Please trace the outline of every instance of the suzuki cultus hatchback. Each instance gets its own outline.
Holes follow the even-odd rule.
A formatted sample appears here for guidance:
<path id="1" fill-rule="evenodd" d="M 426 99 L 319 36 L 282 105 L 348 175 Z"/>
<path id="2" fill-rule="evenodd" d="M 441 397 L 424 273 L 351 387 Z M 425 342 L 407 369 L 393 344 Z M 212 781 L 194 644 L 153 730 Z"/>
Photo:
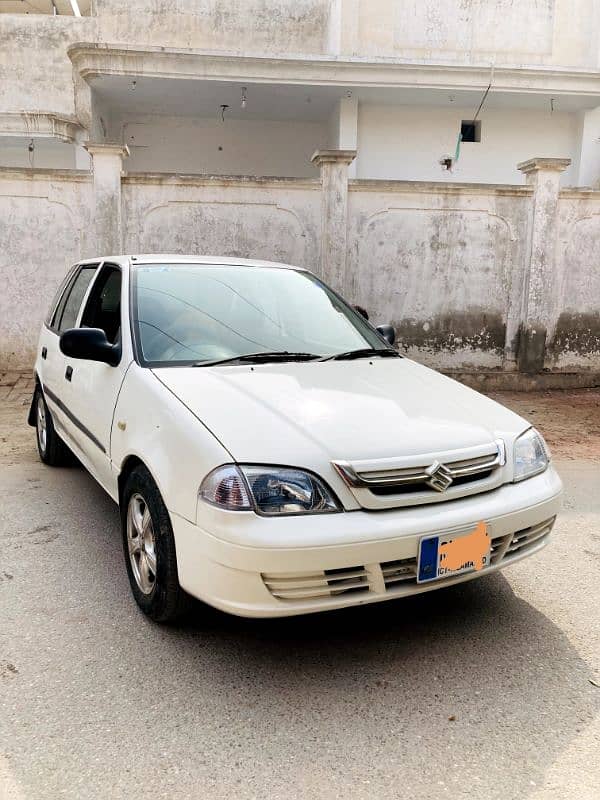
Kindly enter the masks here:
<path id="1" fill-rule="evenodd" d="M 73 453 L 120 506 L 125 562 L 134 597 L 145 613 L 160 622 L 180 614 L 190 594 L 226 612 L 254 617 L 284 616 L 382 601 L 436 589 L 487 574 L 537 552 L 546 544 L 560 505 L 561 484 L 542 436 L 524 419 L 482 395 L 397 353 L 389 325 L 377 329 L 310 271 L 274 263 L 227 258 L 140 255 L 92 259 L 75 265 L 57 294 L 41 332 L 35 367 L 36 386 L 29 419 L 36 427 L 39 452 L 44 463 L 57 466 Z"/>

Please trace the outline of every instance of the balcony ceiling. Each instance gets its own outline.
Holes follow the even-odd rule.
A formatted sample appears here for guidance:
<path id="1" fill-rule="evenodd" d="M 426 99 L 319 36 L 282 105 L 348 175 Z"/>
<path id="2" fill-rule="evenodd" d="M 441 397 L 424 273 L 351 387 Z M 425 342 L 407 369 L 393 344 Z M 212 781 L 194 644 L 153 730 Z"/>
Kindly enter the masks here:
<path id="1" fill-rule="evenodd" d="M 471 91 L 454 91 L 433 89 L 336 86 L 231 82 L 101 75 L 90 80 L 95 96 L 109 111 L 118 113 L 202 117 L 220 116 L 222 104 L 227 104 L 226 117 L 257 119 L 320 121 L 327 119 L 337 101 L 350 93 L 359 98 L 359 103 L 396 106 L 421 106 L 455 108 L 476 110 L 485 88 Z M 551 111 L 551 95 L 492 91 L 486 100 L 486 108 Z M 554 112 L 569 112 L 600 106 L 600 96 L 582 95 L 569 96 L 563 94 L 553 99 Z M 247 103 L 245 110 L 240 106 L 243 85 L 246 86 Z"/>

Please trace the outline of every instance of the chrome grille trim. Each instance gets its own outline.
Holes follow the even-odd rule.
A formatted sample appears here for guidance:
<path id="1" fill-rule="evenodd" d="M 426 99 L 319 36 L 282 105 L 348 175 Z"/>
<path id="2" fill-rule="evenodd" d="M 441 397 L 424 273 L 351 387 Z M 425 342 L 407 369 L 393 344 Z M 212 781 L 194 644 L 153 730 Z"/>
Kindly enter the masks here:
<path id="1" fill-rule="evenodd" d="M 365 488 L 370 489 L 376 487 L 401 486 L 413 483 L 427 483 L 430 479 L 429 464 L 420 465 L 416 467 L 398 468 L 359 471 L 352 463 L 345 461 L 333 461 L 333 465 L 347 484 L 355 488 Z M 472 458 L 451 460 L 443 459 L 443 464 L 453 479 L 487 473 L 506 463 L 506 452 L 503 440 L 495 440 L 494 445 L 494 451 L 484 455 Z M 435 464 L 436 457 L 431 455 L 431 461 Z M 422 461 L 429 460 L 428 456 L 424 456 Z"/>
<path id="2" fill-rule="evenodd" d="M 419 453 L 379 459 L 346 461 L 333 460 L 332 465 L 355 496 L 361 507 L 372 510 L 406 507 L 447 501 L 496 489 L 507 480 L 505 467 L 507 460 L 505 443 L 501 438 L 486 444 L 473 445 L 458 449 Z"/>

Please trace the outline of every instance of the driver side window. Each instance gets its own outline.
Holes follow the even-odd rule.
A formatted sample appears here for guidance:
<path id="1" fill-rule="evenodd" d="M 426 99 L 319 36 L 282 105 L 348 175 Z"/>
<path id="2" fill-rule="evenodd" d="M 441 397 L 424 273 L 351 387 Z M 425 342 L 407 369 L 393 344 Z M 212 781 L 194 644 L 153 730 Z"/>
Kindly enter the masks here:
<path id="1" fill-rule="evenodd" d="M 122 277 L 121 270 L 114 265 L 104 264 L 92 288 L 81 319 L 81 327 L 98 328 L 103 329 L 110 344 L 116 344 L 120 336 L 121 318 L 121 293 Z"/>

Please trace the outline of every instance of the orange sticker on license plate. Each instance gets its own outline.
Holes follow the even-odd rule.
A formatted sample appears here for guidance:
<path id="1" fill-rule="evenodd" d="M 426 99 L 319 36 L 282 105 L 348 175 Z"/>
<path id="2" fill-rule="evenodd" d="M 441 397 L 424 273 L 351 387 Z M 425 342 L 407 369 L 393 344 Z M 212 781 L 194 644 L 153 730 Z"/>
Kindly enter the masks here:
<path id="1" fill-rule="evenodd" d="M 420 541 L 418 572 L 418 582 L 424 582 L 463 573 L 470 571 L 477 571 L 489 565 L 491 545 L 486 523 L 481 521 L 474 530 L 463 533 L 442 535 L 424 538 Z"/>

